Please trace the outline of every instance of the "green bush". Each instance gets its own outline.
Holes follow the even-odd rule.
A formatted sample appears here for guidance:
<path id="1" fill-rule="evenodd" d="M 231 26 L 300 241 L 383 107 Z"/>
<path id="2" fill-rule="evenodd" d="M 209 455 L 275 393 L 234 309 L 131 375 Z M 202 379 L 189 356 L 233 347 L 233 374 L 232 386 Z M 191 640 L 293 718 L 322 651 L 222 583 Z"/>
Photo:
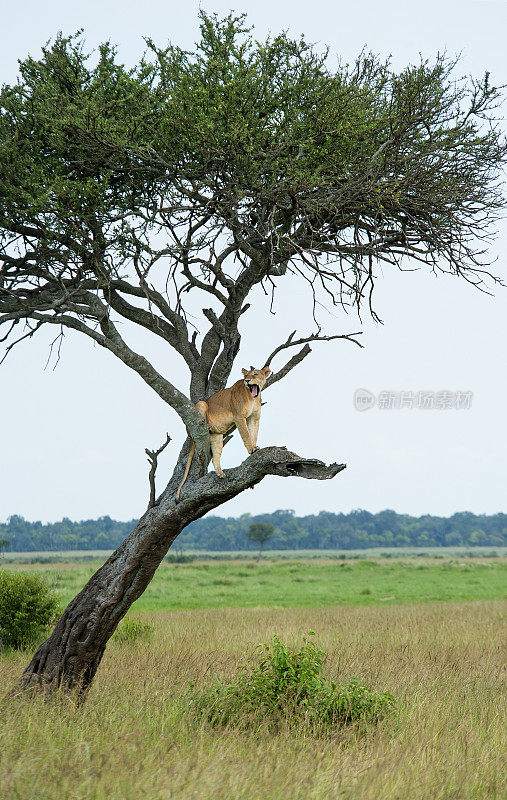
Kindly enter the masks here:
<path id="1" fill-rule="evenodd" d="M 150 639 L 154 630 L 154 626 L 139 619 L 125 618 L 119 625 L 114 634 L 114 638 L 118 643 L 128 644 L 140 641 L 146 641 Z"/>
<path id="2" fill-rule="evenodd" d="M 283 722 L 292 728 L 306 726 L 316 733 L 357 722 L 375 722 L 395 707 L 395 700 L 390 694 L 373 691 L 353 680 L 345 685 L 339 686 L 323 675 L 323 665 L 326 657 L 324 652 L 318 649 L 312 639 L 304 638 L 304 645 L 297 651 L 288 649 L 275 635 L 270 644 L 258 645 L 263 652 L 260 660 L 242 665 L 235 680 L 228 684 L 218 681 L 202 694 L 192 696 L 192 705 L 196 714 L 207 719 L 213 726 L 238 725 L 246 726 L 264 721 L 270 729 L 277 729 Z"/>
<path id="3" fill-rule="evenodd" d="M 169 563 L 183 564 L 184 563 L 192 563 L 196 558 L 196 556 L 179 553 L 168 553 L 165 557 L 165 561 Z"/>
<path id="4" fill-rule="evenodd" d="M 34 572 L 17 572 L 5 570 L 0 570 L 0 643 L 2 647 L 19 649 L 33 645 L 41 638 L 59 610 L 59 602 L 57 597 L 43 577 Z"/>

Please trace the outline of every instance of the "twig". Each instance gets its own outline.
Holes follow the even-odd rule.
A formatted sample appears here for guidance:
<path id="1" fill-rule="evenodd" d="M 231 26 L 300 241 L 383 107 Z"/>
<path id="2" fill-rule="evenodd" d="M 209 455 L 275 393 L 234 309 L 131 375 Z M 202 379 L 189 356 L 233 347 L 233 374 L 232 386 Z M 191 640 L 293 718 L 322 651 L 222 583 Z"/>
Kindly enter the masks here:
<path id="1" fill-rule="evenodd" d="M 311 347 L 306 343 L 303 348 L 297 353 L 277 372 L 271 374 L 268 378 L 264 387 L 264 390 L 270 386 L 283 378 L 306 357 L 311 353 Z"/>
<path id="2" fill-rule="evenodd" d="M 167 432 L 166 436 L 166 440 L 158 449 L 153 451 L 145 447 L 145 452 L 148 457 L 148 462 L 150 465 L 149 479 L 150 491 L 150 497 L 148 506 L 148 510 L 156 504 L 155 475 L 157 467 L 158 457 L 167 446 L 171 440 L 171 438 Z"/>
<path id="3" fill-rule="evenodd" d="M 354 337 L 361 335 L 361 332 L 356 332 L 344 335 L 336 335 L 326 336 L 318 334 L 315 334 L 295 340 L 294 337 L 297 331 L 293 331 L 289 336 L 286 342 L 278 346 L 269 356 L 266 361 L 264 366 L 269 366 L 274 357 L 281 351 L 286 348 L 303 344 L 315 341 L 329 341 L 339 339 L 344 339 L 354 343 L 362 349 L 362 345 Z"/>

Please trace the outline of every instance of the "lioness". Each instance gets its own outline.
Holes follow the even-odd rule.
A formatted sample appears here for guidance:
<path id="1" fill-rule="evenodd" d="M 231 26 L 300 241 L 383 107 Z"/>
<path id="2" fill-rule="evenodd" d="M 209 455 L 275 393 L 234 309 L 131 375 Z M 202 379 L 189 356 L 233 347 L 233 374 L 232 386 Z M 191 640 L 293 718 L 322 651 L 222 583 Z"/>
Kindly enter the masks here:
<path id="1" fill-rule="evenodd" d="M 195 405 L 198 412 L 206 419 L 210 433 L 212 456 L 212 460 L 216 473 L 221 477 L 226 477 L 220 465 L 220 459 L 223 447 L 223 436 L 236 426 L 249 454 L 258 449 L 256 445 L 261 411 L 261 390 L 264 386 L 267 378 L 271 373 L 270 367 L 265 367 L 258 370 L 251 367 L 250 370 L 242 369 L 243 379 L 238 380 L 232 387 L 226 388 L 210 396 L 207 401 L 200 401 Z M 195 450 L 195 446 L 192 442 L 184 474 L 176 494 L 176 501 L 178 501 L 182 487 L 187 478 Z"/>

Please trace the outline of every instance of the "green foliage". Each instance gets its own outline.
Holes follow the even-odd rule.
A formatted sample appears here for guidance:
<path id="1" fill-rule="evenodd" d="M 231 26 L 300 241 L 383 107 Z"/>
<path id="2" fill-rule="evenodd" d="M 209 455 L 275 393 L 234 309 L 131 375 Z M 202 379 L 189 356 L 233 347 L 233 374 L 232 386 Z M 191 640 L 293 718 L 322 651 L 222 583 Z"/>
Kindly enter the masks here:
<path id="1" fill-rule="evenodd" d="M 18 649 L 30 646 L 39 639 L 56 615 L 59 608 L 59 599 L 42 576 L 34 572 L 14 572 L 0 569 L 0 642 L 2 646 Z"/>
<path id="2" fill-rule="evenodd" d="M 250 540 L 259 544 L 258 560 L 260 558 L 264 544 L 272 538 L 275 529 L 273 523 L 259 522 L 253 522 L 249 527 L 246 535 Z"/>
<path id="3" fill-rule="evenodd" d="M 0 537 L 0 555 L 1 557 L 2 553 L 10 547 L 10 540 L 3 538 Z"/>
<path id="4" fill-rule="evenodd" d="M 142 641 L 148 641 L 151 639 L 154 629 L 152 624 L 142 620 L 127 617 L 119 625 L 114 634 L 114 640 L 119 643 L 124 644 L 130 644 Z"/>
<path id="5" fill-rule="evenodd" d="M 364 723 L 375 722 L 395 707 L 394 698 L 387 692 L 381 693 L 370 690 L 353 680 L 341 687 L 323 675 L 323 666 L 326 658 L 325 653 L 317 648 L 312 638 L 305 638 L 303 646 L 298 650 L 292 650 L 282 643 L 276 635 L 269 644 L 259 645 L 262 655 L 260 661 L 252 661 L 241 666 L 235 679 L 230 684 L 218 681 L 207 691 L 194 698 L 193 705 L 198 716 L 203 715 L 213 725 L 248 725 L 254 720 L 258 723 L 261 719 L 271 728 L 277 729 L 282 723 L 292 727 L 308 726 L 316 733 L 357 722 Z"/>
<path id="6" fill-rule="evenodd" d="M 273 523 L 255 522 L 250 525 L 247 532 L 247 536 L 250 540 L 260 544 L 263 544 L 272 537 L 275 529 Z"/>
<path id="7" fill-rule="evenodd" d="M 161 48 L 148 39 L 146 55 L 131 69 L 118 62 L 116 47 L 104 42 L 92 58 L 85 50 L 83 33 L 57 37 L 43 49 L 41 57 L 21 60 L 19 81 L 0 90 L 0 245 L 7 254 L 25 238 L 26 261 L 34 264 L 42 296 L 30 295 L 35 309 L 47 310 L 46 288 L 54 290 L 68 280 L 115 304 L 111 290 L 126 291 L 123 273 L 148 255 L 155 261 L 174 252 L 187 211 L 198 231 L 185 246 L 199 252 L 213 247 L 218 235 L 226 237 L 233 250 L 259 262 L 259 279 L 293 274 L 287 263 L 308 253 L 310 276 L 319 268 L 312 257 L 336 258 L 340 268 L 325 273 L 335 281 L 333 302 L 360 301 L 373 278 L 370 257 L 389 260 L 406 252 L 434 267 L 443 259 L 454 274 L 468 273 L 482 280 L 473 236 L 483 234 L 503 203 L 497 182 L 507 149 L 493 118 L 501 96 L 486 74 L 481 80 L 456 78 L 452 61 L 440 55 L 397 71 L 366 51 L 350 67 L 287 32 L 257 42 L 242 16 L 217 17 L 200 12 L 200 39 L 191 53 L 173 44 Z M 10 256 L 6 262 L 7 289 L 18 289 L 19 279 Z M 174 242 L 159 250 L 150 233 L 160 229 Z M 6 291 L 3 307 L 11 314 L 11 295 Z M 208 289 L 216 276 L 200 275 Z M 25 296 L 21 318 L 27 317 Z"/>
<path id="8" fill-rule="evenodd" d="M 339 514 L 323 511 L 318 514 L 298 517 L 291 510 L 279 510 L 269 514 L 225 518 L 211 515 L 191 523 L 177 540 L 180 547 L 185 549 L 184 557 L 188 557 L 188 550 L 203 550 L 216 551 L 253 549 L 255 545 L 248 540 L 247 533 L 252 523 L 267 523 L 275 526 L 271 547 L 278 550 L 307 549 L 360 549 L 372 547 L 433 547 L 446 545 L 446 537 L 450 532 L 458 531 L 464 546 L 507 546 L 507 514 L 477 515 L 467 512 L 457 513 L 448 518 L 427 515 L 416 517 L 388 510 L 373 514 L 359 509 L 347 514 Z M 0 536 L 10 539 L 12 552 L 89 549 L 115 549 L 131 531 L 137 521 L 118 522 L 107 516 L 98 519 L 74 522 L 67 518 L 54 523 L 29 522 L 19 515 L 12 515 L 6 524 L 0 524 Z M 183 554 L 171 549 L 166 559 L 170 561 Z"/>
<path id="9" fill-rule="evenodd" d="M 179 564 L 190 563 L 197 557 L 194 555 L 190 555 L 179 552 L 170 553 L 166 555 L 164 560 L 169 563 L 175 563 Z"/>

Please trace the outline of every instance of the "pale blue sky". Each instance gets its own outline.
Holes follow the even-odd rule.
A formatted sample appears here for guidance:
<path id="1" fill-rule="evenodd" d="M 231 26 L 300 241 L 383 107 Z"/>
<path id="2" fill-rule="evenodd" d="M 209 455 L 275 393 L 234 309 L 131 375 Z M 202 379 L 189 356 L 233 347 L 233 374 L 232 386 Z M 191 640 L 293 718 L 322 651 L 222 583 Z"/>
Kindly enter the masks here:
<path id="1" fill-rule="evenodd" d="M 341 342 L 316 345 L 312 357 L 266 395 L 259 444 L 283 444 L 304 455 L 348 463 L 348 469 L 330 483 L 272 478 L 218 510 L 225 515 L 293 507 L 297 513 L 393 508 L 399 512 L 445 514 L 464 509 L 483 514 L 505 510 L 507 475 L 505 406 L 506 394 L 507 289 L 497 291 L 496 297 L 485 296 L 454 279 L 436 279 L 423 271 L 401 274 L 386 269 L 378 284 L 377 305 L 386 325 L 363 324 L 365 350 Z M 77 337 L 67 336 L 58 368 L 44 370 L 51 336 L 46 332 L 20 346 L 0 369 L 0 520 L 16 512 L 30 519 L 84 518 L 108 514 L 121 520 L 139 515 L 146 505 L 147 487 L 144 447 L 158 445 L 168 430 L 175 440 L 160 463 L 159 479 L 162 484 L 184 433 L 182 424 L 142 382 L 108 354 Z M 391 54 L 396 68 L 439 51 L 462 55 L 460 72 L 478 75 L 489 69 L 494 83 L 507 83 L 504 36 L 507 25 L 507 2 L 425 2 L 300 3 L 245 0 L 232 6 L 237 11 L 246 11 L 259 36 L 285 28 L 316 43 L 329 44 L 333 52 L 350 62 L 365 45 L 383 56 Z M 0 81 L 11 82 L 16 79 L 18 58 L 39 53 L 42 44 L 60 30 L 67 34 L 83 27 L 90 47 L 107 38 L 119 45 L 121 59 L 130 64 L 143 52 L 143 34 L 162 44 L 170 39 L 189 49 L 197 37 L 198 7 L 227 14 L 231 3 L 92 1 L 80 7 L 66 2 L 24 0 L 3 13 Z M 302 334 L 313 330 L 304 298 L 286 284 L 278 300 L 276 317 L 270 316 L 260 295 L 258 313 L 245 323 L 241 353 L 244 365 L 257 364 L 296 326 Z M 353 408 L 353 394 L 360 387 L 373 391 L 470 390 L 474 393 L 471 411 L 370 410 L 361 414 Z M 186 371 L 159 344 L 144 352 L 185 389 Z M 504 222 L 491 251 L 498 273 L 506 275 L 507 227 Z M 361 327 L 353 317 L 325 317 L 326 332 L 349 332 Z M 225 466 L 232 466 L 244 459 L 243 447 L 236 443 L 225 450 Z M 139 335 L 135 344 L 141 348 L 145 340 Z"/>

